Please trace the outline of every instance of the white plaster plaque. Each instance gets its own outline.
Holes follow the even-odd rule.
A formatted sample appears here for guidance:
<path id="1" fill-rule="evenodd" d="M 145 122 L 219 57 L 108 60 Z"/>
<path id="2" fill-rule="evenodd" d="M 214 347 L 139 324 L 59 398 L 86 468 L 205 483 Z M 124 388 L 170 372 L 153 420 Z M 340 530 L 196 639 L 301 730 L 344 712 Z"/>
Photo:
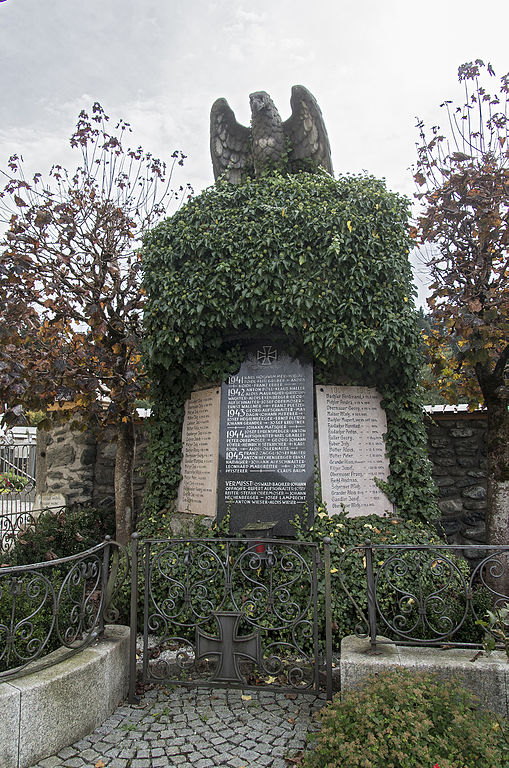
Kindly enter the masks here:
<path id="1" fill-rule="evenodd" d="M 380 404 L 382 398 L 374 388 L 353 386 L 320 386 L 316 387 L 320 466 L 322 497 L 327 504 L 327 509 L 330 515 L 341 512 L 341 502 L 345 505 L 347 514 L 352 517 L 369 514 L 381 515 L 386 511 L 392 513 L 392 505 L 373 479 L 387 480 L 389 473 L 389 462 L 385 452 L 385 444 L 382 436 L 387 430 L 386 415 Z"/>
<path id="2" fill-rule="evenodd" d="M 58 493 L 43 493 L 41 494 L 36 494 L 33 507 L 34 511 L 46 509 L 52 509 L 65 507 L 66 503 L 65 495 Z"/>
<path id="3" fill-rule="evenodd" d="M 186 402 L 182 434 L 183 453 L 181 467 L 182 479 L 179 487 L 177 511 L 210 516 L 216 515 L 216 498 L 219 434 L 220 400 L 220 386 L 209 389 L 194 391 Z"/>

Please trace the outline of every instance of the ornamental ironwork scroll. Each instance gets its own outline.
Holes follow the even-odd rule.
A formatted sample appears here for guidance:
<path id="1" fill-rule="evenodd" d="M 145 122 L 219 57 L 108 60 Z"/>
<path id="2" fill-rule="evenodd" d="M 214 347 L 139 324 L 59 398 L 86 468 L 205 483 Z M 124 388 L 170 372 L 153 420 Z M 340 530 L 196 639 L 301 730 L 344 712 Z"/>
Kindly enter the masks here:
<path id="1" fill-rule="evenodd" d="M 0 681 L 21 675 L 29 663 L 31 672 L 51 664 L 51 657 L 47 659 L 49 653 L 58 648 L 66 649 L 57 659 L 60 661 L 84 648 L 102 634 L 107 610 L 110 617 L 115 612 L 111 603 L 114 575 L 110 563 L 117 558 L 118 544 L 108 540 L 78 555 L 37 564 L 0 567 Z"/>
<path id="2" fill-rule="evenodd" d="M 319 681 L 319 666 L 322 660 L 318 636 L 317 571 L 321 564 L 317 545 L 280 540 L 212 539 L 147 540 L 141 543 L 139 550 L 136 541 L 133 553 L 133 581 L 139 565 L 144 582 L 143 673 L 144 682 L 164 681 L 170 683 L 224 685 L 243 687 L 271 686 L 280 690 L 317 692 Z"/>
<path id="3" fill-rule="evenodd" d="M 352 628 L 359 637 L 370 637 L 372 648 L 384 641 L 377 640 L 377 635 L 382 635 L 399 644 L 430 646 L 482 647 L 485 633 L 490 629 L 480 627 L 478 622 L 486 619 L 486 612 L 509 604 L 509 546 L 393 545 L 374 544 L 369 542 L 362 546 L 347 548 L 339 561 L 338 578 L 360 621 Z M 351 578 L 357 581 L 362 572 L 365 580 L 365 589 L 353 596 Z"/>

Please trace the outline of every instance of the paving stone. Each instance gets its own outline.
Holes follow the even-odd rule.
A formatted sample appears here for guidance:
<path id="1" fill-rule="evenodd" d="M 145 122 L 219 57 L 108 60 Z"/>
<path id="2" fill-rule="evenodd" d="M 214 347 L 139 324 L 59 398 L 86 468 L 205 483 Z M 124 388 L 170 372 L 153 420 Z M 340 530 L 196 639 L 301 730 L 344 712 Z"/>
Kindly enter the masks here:
<path id="1" fill-rule="evenodd" d="M 82 759 L 91 762 L 95 757 L 96 762 L 100 756 L 95 749 L 89 748 L 89 749 L 82 751 L 79 756 Z"/>
<path id="2" fill-rule="evenodd" d="M 242 758 L 236 757 L 234 757 L 228 762 L 228 766 L 231 766 L 231 768 L 245 768 L 245 762 Z M 257 761 L 258 763 L 258 759 L 257 757 Z"/>
<path id="3" fill-rule="evenodd" d="M 119 758 L 124 759 L 130 759 L 134 756 L 136 751 L 135 748 L 129 747 L 126 747 L 122 748 L 118 756 Z"/>
<path id="4" fill-rule="evenodd" d="M 77 752 L 76 748 L 66 747 L 65 748 L 59 751 L 57 756 L 63 759 L 66 759 L 76 755 L 78 753 Z M 52 758 L 47 758 L 50 759 L 54 759 Z"/>
<path id="5" fill-rule="evenodd" d="M 188 759 L 190 764 L 195 765 L 198 761 L 203 759 L 204 757 L 202 753 L 198 751 L 194 751 L 194 752 L 188 754 L 187 757 Z"/>
<path id="6" fill-rule="evenodd" d="M 64 768 L 82 768 L 85 764 L 85 762 L 79 757 L 70 757 L 72 758 L 65 759 L 62 765 L 66 767 Z"/>
<path id="7" fill-rule="evenodd" d="M 171 765 L 170 761 L 169 760 L 166 756 L 162 756 L 162 757 L 153 758 L 152 763 L 152 768 L 166 768 Z"/>
<path id="8" fill-rule="evenodd" d="M 41 761 L 37 764 L 37 768 L 59 768 L 62 764 L 60 756 L 51 756 Z"/>
<path id="9" fill-rule="evenodd" d="M 76 753 L 77 752 L 78 752 L 86 749 L 91 747 L 93 739 L 92 741 L 91 737 L 86 739 L 82 739 L 76 742 L 76 743 L 72 745 Z M 98 740 L 97 738 L 93 740 Z"/>

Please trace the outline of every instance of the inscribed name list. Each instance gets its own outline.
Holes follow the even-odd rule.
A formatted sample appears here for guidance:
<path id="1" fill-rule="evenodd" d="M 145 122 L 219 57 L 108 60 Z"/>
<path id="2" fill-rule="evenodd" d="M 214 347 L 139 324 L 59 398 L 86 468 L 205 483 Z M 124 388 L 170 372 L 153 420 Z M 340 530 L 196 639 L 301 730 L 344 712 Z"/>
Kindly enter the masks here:
<path id="1" fill-rule="evenodd" d="M 382 514 L 386 511 L 392 511 L 392 505 L 374 481 L 374 477 L 385 481 L 389 474 L 389 463 L 385 450 L 383 435 L 387 429 L 386 415 L 380 404 L 381 396 L 375 389 L 367 387 L 347 386 L 317 386 L 316 390 L 322 499 L 327 503 L 328 514 L 337 514 L 344 503 L 348 516 L 357 516 L 369 514 Z"/>
<path id="2" fill-rule="evenodd" d="M 289 534 L 293 532 L 289 521 L 312 501 L 313 457 L 312 446 L 312 369 L 309 362 L 292 358 L 276 344 L 260 343 L 247 349 L 246 358 L 237 375 L 231 376 L 223 386 L 219 472 L 218 512 L 220 519 L 229 509 L 232 530 L 242 530 L 246 524 L 259 520 L 276 522 L 275 534 Z"/>
<path id="3" fill-rule="evenodd" d="M 219 431 L 220 401 L 220 389 L 216 387 L 210 389 L 194 391 L 186 402 L 182 434 L 182 459 L 181 470 L 182 478 L 179 489 L 177 507 L 178 511 L 210 516 L 214 516 L 216 511 L 216 501 Z"/>

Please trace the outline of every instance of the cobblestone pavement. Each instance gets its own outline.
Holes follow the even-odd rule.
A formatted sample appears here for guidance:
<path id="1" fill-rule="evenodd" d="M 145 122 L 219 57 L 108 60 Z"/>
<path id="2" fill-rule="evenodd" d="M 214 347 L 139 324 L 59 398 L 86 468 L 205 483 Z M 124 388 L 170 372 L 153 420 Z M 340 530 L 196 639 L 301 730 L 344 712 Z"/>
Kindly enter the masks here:
<path id="1" fill-rule="evenodd" d="M 323 698 L 291 694 L 287 695 L 264 691 L 250 691 L 210 689 L 159 688 L 146 693 L 138 706 L 122 705 L 93 733 L 58 753 L 37 763 L 33 768 L 133 768 L 166 768 L 170 766 L 189 766 L 196 768 L 286 768 L 285 757 L 299 752 L 305 744 L 307 733 L 318 729 L 312 714 L 326 704 Z"/>

